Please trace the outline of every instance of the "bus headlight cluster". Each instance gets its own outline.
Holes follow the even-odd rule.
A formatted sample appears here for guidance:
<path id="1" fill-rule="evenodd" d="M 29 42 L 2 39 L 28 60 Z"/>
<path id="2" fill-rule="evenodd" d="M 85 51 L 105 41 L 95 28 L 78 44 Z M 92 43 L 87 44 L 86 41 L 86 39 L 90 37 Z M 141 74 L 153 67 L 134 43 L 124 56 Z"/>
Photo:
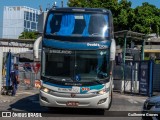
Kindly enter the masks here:
<path id="1" fill-rule="evenodd" d="M 110 88 L 107 88 L 103 89 L 99 91 L 96 92 L 96 94 L 102 95 L 110 91 Z"/>
<path id="2" fill-rule="evenodd" d="M 106 90 L 104 89 L 101 90 L 96 93 L 102 95 L 106 93 Z"/>
<path id="3" fill-rule="evenodd" d="M 43 91 L 47 93 L 49 93 L 50 90 L 47 88 L 42 86 L 41 89 Z"/>

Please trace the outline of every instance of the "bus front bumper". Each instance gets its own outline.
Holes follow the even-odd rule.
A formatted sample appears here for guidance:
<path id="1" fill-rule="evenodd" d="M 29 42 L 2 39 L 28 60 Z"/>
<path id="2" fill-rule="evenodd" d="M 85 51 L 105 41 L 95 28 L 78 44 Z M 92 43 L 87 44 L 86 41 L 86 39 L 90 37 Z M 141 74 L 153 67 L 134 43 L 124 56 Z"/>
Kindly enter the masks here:
<path id="1" fill-rule="evenodd" d="M 102 95 L 94 96 L 96 97 L 84 98 L 75 98 L 69 97 L 71 98 L 60 97 L 54 96 L 45 92 L 40 90 L 39 98 L 40 102 L 41 107 L 42 106 L 49 107 L 64 107 L 81 108 L 93 108 L 108 109 L 109 107 L 110 100 L 109 97 L 109 92 Z"/>

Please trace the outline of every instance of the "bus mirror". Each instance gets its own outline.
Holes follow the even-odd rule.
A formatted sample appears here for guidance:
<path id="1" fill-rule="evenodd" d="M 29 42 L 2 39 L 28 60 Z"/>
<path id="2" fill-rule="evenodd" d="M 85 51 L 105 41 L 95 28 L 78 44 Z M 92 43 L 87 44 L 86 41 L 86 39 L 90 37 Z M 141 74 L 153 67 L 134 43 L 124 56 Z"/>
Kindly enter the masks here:
<path id="1" fill-rule="evenodd" d="M 42 40 L 42 36 L 39 37 L 39 39 L 38 37 L 34 43 L 33 49 L 34 51 L 33 50 L 34 54 L 34 59 L 38 59 L 39 57 L 39 47 Z"/>
<path id="2" fill-rule="evenodd" d="M 115 60 L 116 47 L 116 44 L 114 39 L 112 39 L 111 43 L 110 52 L 111 52 L 110 56 L 110 60 Z"/>

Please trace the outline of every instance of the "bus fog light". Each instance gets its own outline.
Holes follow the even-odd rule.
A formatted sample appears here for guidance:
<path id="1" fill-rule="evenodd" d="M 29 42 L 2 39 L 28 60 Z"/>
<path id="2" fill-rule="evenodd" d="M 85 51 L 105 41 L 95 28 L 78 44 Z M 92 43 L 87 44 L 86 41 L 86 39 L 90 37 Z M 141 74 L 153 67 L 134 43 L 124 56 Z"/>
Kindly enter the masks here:
<path id="1" fill-rule="evenodd" d="M 44 101 L 49 103 L 48 99 L 45 97 L 41 96 L 41 99 Z"/>
<path id="2" fill-rule="evenodd" d="M 96 104 L 101 104 L 105 102 L 107 99 L 108 98 L 106 98 L 99 100 L 100 101 Z"/>

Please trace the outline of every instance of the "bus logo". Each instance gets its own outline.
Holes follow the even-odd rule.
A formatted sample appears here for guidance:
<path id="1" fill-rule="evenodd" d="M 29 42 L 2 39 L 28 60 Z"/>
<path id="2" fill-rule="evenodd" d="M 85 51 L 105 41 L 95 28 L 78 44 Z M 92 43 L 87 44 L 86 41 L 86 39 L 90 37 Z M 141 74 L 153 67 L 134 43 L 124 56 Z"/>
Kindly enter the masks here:
<path id="1" fill-rule="evenodd" d="M 76 95 L 77 94 L 71 93 L 71 97 L 74 98 Z"/>
<path id="2" fill-rule="evenodd" d="M 76 75 L 75 77 L 76 81 L 80 81 L 81 79 L 80 75 Z"/>

